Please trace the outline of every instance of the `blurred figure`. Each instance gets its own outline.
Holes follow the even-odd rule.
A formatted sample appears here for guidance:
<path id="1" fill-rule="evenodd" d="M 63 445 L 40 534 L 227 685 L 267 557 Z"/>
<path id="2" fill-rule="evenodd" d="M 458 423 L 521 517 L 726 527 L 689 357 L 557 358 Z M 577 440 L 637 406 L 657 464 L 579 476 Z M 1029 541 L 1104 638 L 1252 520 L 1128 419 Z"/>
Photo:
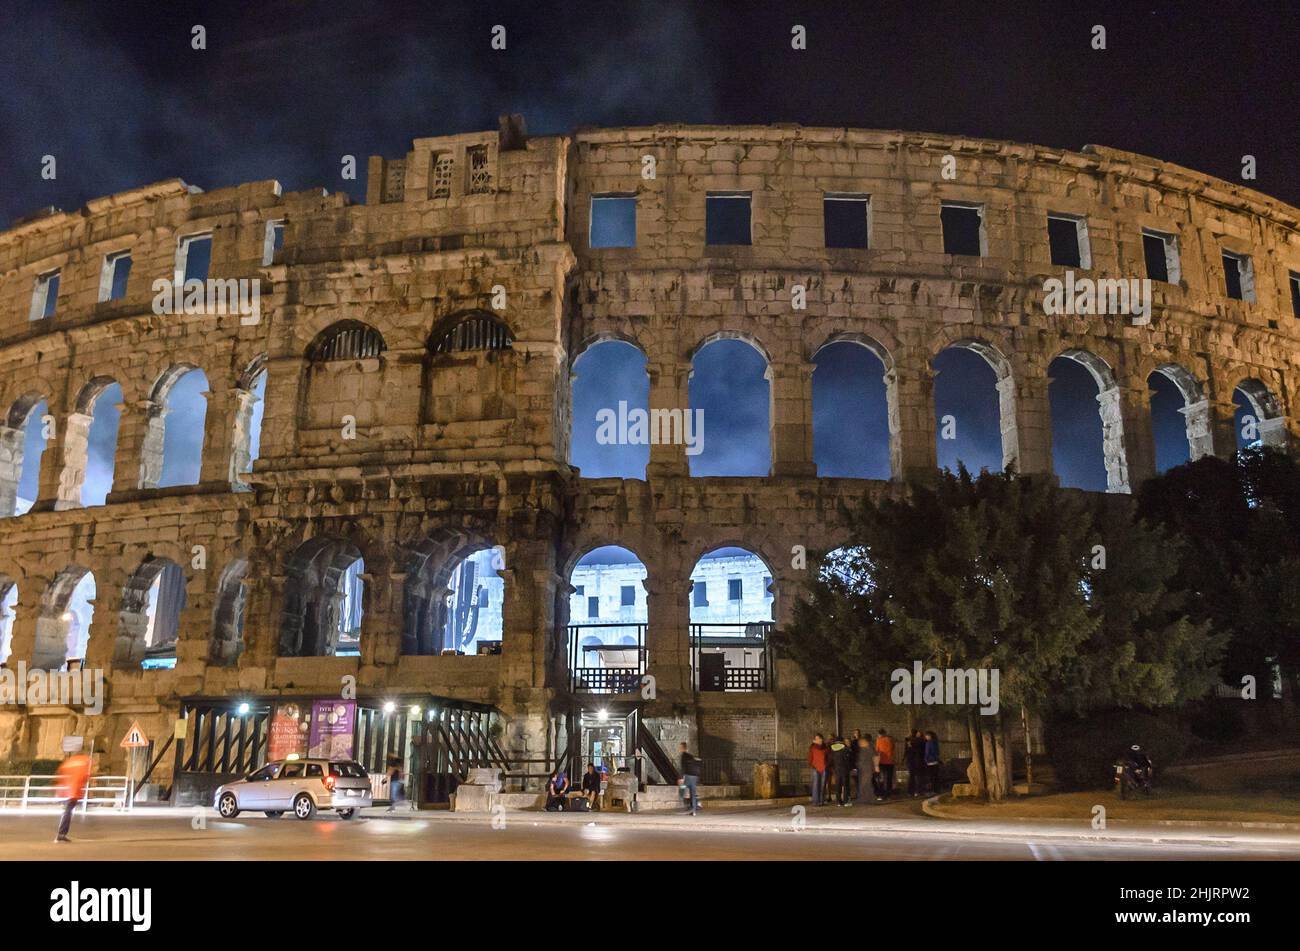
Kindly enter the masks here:
<path id="1" fill-rule="evenodd" d="M 687 811 L 693 816 L 698 814 L 699 810 L 698 785 L 701 773 L 701 761 L 689 752 L 687 743 L 683 742 L 679 744 L 680 756 L 680 766 L 681 776 L 679 783 L 683 790 L 683 798 Z"/>
<path id="2" fill-rule="evenodd" d="M 70 842 L 68 837 L 73 811 L 85 793 L 91 774 L 92 765 L 88 755 L 77 753 L 68 757 L 61 765 L 56 773 L 58 795 L 65 801 L 55 842 Z"/>
<path id="3" fill-rule="evenodd" d="M 877 800 L 881 801 L 892 797 L 895 771 L 895 751 L 894 740 L 888 733 L 886 728 L 882 727 L 879 732 L 876 744 L 876 751 L 879 758 L 879 764 L 880 780 Z"/>
<path id="4" fill-rule="evenodd" d="M 914 729 L 905 741 L 904 752 L 905 765 L 908 771 L 908 791 L 910 796 L 914 798 L 918 797 L 924 789 L 925 738 L 920 729 Z"/>
<path id="5" fill-rule="evenodd" d="M 849 787 L 849 775 L 852 765 L 852 751 L 846 742 L 837 735 L 832 738 L 830 745 L 830 750 L 832 769 L 832 793 L 830 798 L 838 797 L 838 803 L 842 806 L 851 806 Z"/>
<path id="6" fill-rule="evenodd" d="M 927 790 L 930 795 L 938 794 L 939 786 L 940 750 L 938 735 L 933 731 L 927 731 L 924 749 L 924 758 L 927 782 Z"/>
<path id="7" fill-rule="evenodd" d="M 812 806 L 823 806 L 826 787 L 826 775 L 829 762 L 829 748 L 825 745 L 822 733 L 816 733 L 809 749 L 808 761 L 811 769 L 812 788 L 811 793 Z"/>

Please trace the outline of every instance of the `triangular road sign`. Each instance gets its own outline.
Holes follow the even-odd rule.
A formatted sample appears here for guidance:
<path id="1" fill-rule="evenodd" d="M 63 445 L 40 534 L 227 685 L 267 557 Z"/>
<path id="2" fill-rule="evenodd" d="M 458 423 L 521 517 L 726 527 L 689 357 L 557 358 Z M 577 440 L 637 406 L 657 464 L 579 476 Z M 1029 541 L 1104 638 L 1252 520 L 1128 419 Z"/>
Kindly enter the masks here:
<path id="1" fill-rule="evenodd" d="M 132 725 L 123 739 L 121 743 L 121 748 L 143 748 L 149 746 L 149 741 L 147 737 L 137 721 L 133 721 Z"/>

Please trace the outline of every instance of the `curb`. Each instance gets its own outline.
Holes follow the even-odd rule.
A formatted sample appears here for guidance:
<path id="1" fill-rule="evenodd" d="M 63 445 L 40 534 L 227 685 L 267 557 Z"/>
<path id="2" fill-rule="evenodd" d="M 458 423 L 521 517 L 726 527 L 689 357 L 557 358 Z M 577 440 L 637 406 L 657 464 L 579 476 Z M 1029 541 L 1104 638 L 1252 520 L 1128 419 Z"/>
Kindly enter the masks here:
<path id="1" fill-rule="evenodd" d="M 1300 822 L 1270 822 L 1242 820 L 1213 821 L 1209 820 L 1137 819 L 1107 819 L 1108 824 L 1113 823 L 1135 828 L 1145 826 L 1177 828 L 1196 828 L 1211 832 L 1218 830 L 1254 830 L 1300 832 Z M 984 817 L 953 814 L 944 810 L 941 805 L 942 795 L 923 801 L 922 808 L 925 814 L 934 818 L 957 822 L 978 821 L 997 821 L 1030 824 L 1057 824 L 1074 822 L 1079 820 L 1061 817 L 1036 817 L 1014 816 Z"/>

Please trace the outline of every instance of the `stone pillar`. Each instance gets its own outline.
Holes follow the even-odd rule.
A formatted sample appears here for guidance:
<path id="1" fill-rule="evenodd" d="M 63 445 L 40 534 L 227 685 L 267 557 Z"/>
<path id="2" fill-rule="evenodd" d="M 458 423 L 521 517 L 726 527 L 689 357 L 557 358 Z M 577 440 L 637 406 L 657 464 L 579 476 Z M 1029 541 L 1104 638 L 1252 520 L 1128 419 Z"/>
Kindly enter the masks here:
<path id="1" fill-rule="evenodd" d="M 1050 405 L 1048 395 L 1049 380 L 1044 376 L 1034 376 L 1018 381 L 1008 376 L 998 381 L 1002 432 L 1004 469 L 1013 464 L 1019 473 L 1054 477 L 1052 462 Z"/>
<path id="2" fill-rule="evenodd" d="M 1259 437 L 1265 446 L 1283 451 L 1287 451 L 1289 444 L 1289 435 L 1286 425 L 1286 419 L 1282 416 L 1267 418 L 1261 418 L 1258 422 Z"/>
<path id="3" fill-rule="evenodd" d="M 1236 405 L 1230 398 L 1226 401 L 1209 401 L 1208 417 L 1209 421 L 1210 437 L 1215 455 L 1226 460 L 1231 459 L 1237 448 L 1237 433 L 1235 419 Z"/>
<path id="4" fill-rule="evenodd" d="M 61 510 L 80 506 L 80 483 L 71 486 L 63 477 L 69 451 L 75 454 L 79 448 L 82 459 L 81 467 L 84 472 L 88 423 L 74 428 L 68 422 L 69 415 L 51 404 L 46 411 L 53 421 L 52 432 L 48 438 L 41 458 L 38 482 L 38 493 L 32 511 Z M 28 424 L 40 427 L 47 425 L 45 420 L 33 414 Z"/>
<path id="5" fill-rule="evenodd" d="M 82 506 L 81 491 L 84 484 L 88 462 L 89 431 L 93 420 L 93 415 L 80 413 L 70 413 L 63 427 L 63 451 L 54 508 L 58 510 Z"/>
<path id="6" fill-rule="evenodd" d="M 1214 454 L 1214 430 L 1210 403 L 1208 399 L 1202 399 L 1194 403 L 1188 403 L 1179 411 L 1184 414 L 1186 431 L 1189 447 L 1189 460 L 1193 461 Z"/>
<path id="7" fill-rule="evenodd" d="M 1122 391 L 1117 385 L 1099 391 L 1097 398 L 1099 404 L 1103 433 L 1103 454 L 1107 477 L 1107 493 L 1129 493 L 1131 485 L 1128 460 L 1125 453 L 1124 424 L 1124 411 Z"/>
<path id="8" fill-rule="evenodd" d="M 24 444 L 24 430 L 0 424 L 0 517 L 6 517 L 14 514 L 16 506 L 18 487 L 21 477 L 22 459 Z"/>
<path id="9" fill-rule="evenodd" d="M 768 369 L 772 390 L 771 413 L 772 476 L 816 477 L 816 468 L 813 456 L 812 396 L 811 383 L 814 365 L 806 362 L 788 362 L 771 365 Z"/>
<path id="10" fill-rule="evenodd" d="M 1156 475 L 1155 443 L 1150 404 L 1151 392 L 1144 382 L 1142 385 L 1118 390 L 1120 402 L 1123 444 L 1121 449 L 1127 462 L 1128 488 L 1124 491 L 1130 491 Z"/>
<path id="11" fill-rule="evenodd" d="M 207 401 L 204 437 L 200 470 L 200 482 L 204 484 L 224 484 L 235 490 L 244 490 L 244 486 L 238 476 L 247 468 L 250 452 L 250 427 L 252 412 L 256 399 L 253 393 L 238 387 L 228 387 L 223 389 L 211 389 L 205 395 Z"/>
<path id="12" fill-rule="evenodd" d="M 690 365 L 675 363 L 647 363 L 647 370 L 650 380 L 649 405 L 650 410 L 679 408 L 685 413 L 689 407 L 689 383 Z M 647 478 L 664 479 L 689 476 L 689 467 L 684 445 L 660 444 L 650 446 L 650 459 L 647 469 Z M 709 423 L 705 420 L 706 431 Z"/>
<path id="13" fill-rule="evenodd" d="M 42 594 L 48 585 L 48 579 L 33 577 L 26 579 L 19 587 L 19 598 L 13 608 L 15 616 L 12 627 L 11 647 L 7 667 L 14 668 L 19 661 L 26 661 L 31 668 L 35 669 L 37 665 L 34 655 L 37 643 L 37 631 L 41 608 Z"/>
<path id="14" fill-rule="evenodd" d="M 404 623 L 401 594 L 406 576 L 402 571 L 384 571 L 382 566 L 376 565 L 374 570 L 367 570 L 361 574 L 364 587 L 364 607 L 360 647 L 360 666 L 364 674 L 381 675 L 382 670 L 396 665 L 401 654 Z M 371 678 L 363 675 L 362 679 L 367 681 Z M 372 672 L 366 668 L 376 668 Z"/>
<path id="15" fill-rule="evenodd" d="M 89 631 L 85 662 L 87 668 L 106 670 L 113 664 L 116 647 L 116 640 L 121 630 L 121 613 L 126 576 L 115 571 L 96 574 L 96 596 L 92 603 L 94 608 Z M 136 659 L 137 668 L 141 658 Z"/>
<path id="16" fill-rule="evenodd" d="M 119 408 L 121 412 L 113 484 L 113 494 L 133 492 L 142 488 L 156 488 L 161 477 L 162 465 L 165 406 L 148 399 L 122 404 Z M 115 501 L 110 495 L 109 502 Z"/>
<path id="17" fill-rule="evenodd" d="M 893 479 L 928 481 L 936 478 L 937 460 L 933 395 L 933 370 L 927 365 L 915 368 L 896 367 L 885 374 L 890 435 L 891 473 Z"/>
<path id="18" fill-rule="evenodd" d="M 647 595 L 647 631 L 646 638 L 648 671 L 654 678 L 656 700 L 679 702 L 693 698 L 694 688 L 691 678 L 689 639 L 690 612 L 688 602 L 690 583 L 689 579 L 665 578 L 650 570 L 649 577 L 643 582 Z"/>

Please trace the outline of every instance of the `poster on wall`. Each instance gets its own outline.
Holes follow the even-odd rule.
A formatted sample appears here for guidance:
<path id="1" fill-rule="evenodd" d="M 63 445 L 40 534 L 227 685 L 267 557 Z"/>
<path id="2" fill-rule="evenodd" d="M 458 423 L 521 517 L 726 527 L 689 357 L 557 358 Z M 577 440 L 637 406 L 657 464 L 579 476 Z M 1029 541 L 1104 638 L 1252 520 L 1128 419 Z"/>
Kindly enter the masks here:
<path id="1" fill-rule="evenodd" d="M 268 743 L 268 760 L 280 760 L 294 754 L 301 756 L 307 754 L 310 723 L 310 708 L 304 703 L 294 702 L 276 703 L 271 722 Z"/>
<path id="2" fill-rule="evenodd" d="M 311 723 L 309 737 L 309 755 L 315 757 L 353 759 L 353 740 L 356 706 L 355 701 L 327 700 L 315 702 L 312 706 Z"/>

